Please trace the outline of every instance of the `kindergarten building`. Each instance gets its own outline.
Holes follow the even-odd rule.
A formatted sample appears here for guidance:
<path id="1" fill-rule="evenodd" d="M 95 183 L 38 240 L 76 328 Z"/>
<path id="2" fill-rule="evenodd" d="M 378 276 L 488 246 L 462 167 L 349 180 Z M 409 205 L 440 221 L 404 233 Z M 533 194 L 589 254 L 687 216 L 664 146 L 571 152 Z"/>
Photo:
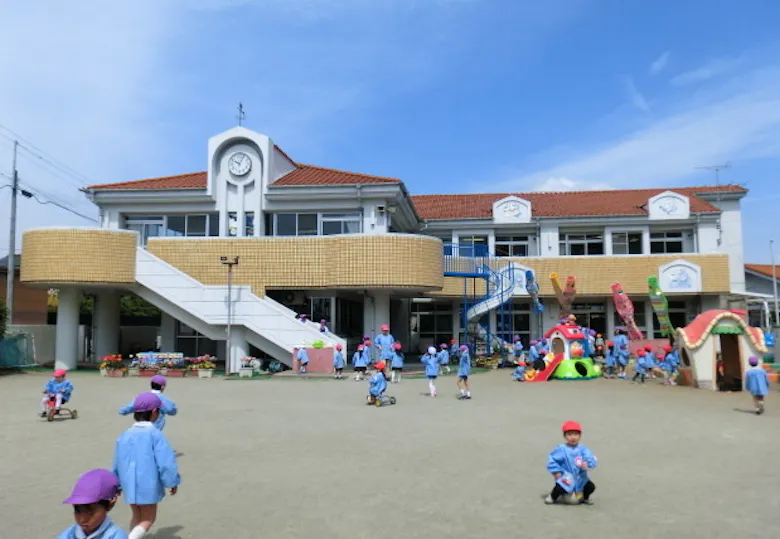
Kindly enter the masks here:
<path id="1" fill-rule="evenodd" d="M 263 353 L 289 364 L 293 348 L 319 340 L 351 346 L 389 322 L 393 336 L 412 354 L 454 337 L 487 350 L 494 338 L 510 341 L 517 334 L 526 342 L 556 325 L 561 311 L 549 275 L 576 278 L 576 296 L 571 310 L 582 325 L 610 335 L 621 322 L 613 304 L 611 284 L 619 282 L 634 304 L 636 324 L 649 338 L 661 336 L 648 296 L 648 277 L 656 277 L 669 301 L 670 320 L 675 327 L 684 326 L 704 309 L 742 307 L 746 301 L 740 202 L 748 190 L 736 185 L 582 192 L 451 195 L 412 195 L 401 180 L 307 165 L 288 155 L 268 137 L 239 126 L 209 139 L 204 172 L 89 186 L 85 194 L 100 210 L 100 229 L 33 229 L 24 234 L 21 279 L 26 285 L 59 290 L 56 336 L 57 365 L 71 367 L 78 361 L 79 302 L 83 292 L 96 296 L 92 356 L 119 353 L 119 295 L 134 293 L 163 312 L 159 330 L 159 349 L 192 356 L 209 353 L 225 359 L 226 325 L 231 324 L 231 358 Z M 525 285 L 528 274 L 535 276 L 544 310 L 541 314 Z M 319 319 L 326 319 L 330 333 L 319 333 Z M 300 322 L 298 314 L 307 314 L 310 322 Z"/>

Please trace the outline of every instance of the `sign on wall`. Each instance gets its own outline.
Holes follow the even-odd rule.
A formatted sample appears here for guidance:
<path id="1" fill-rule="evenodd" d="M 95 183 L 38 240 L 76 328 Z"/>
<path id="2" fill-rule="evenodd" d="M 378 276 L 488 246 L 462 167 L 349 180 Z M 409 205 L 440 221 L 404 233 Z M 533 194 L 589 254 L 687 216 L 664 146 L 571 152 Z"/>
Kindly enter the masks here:
<path id="1" fill-rule="evenodd" d="M 514 296 L 530 296 L 526 288 L 526 271 L 530 269 L 524 266 L 517 264 L 513 264 L 514 268 L 513 273 L 515 284 L 512 294 Z"/>
<path id="2" fill-rule="evenodd" d="M 495 223 L 527 223 L 531 222 L 532 212 L 531 202 L 515 196 L 508 196 L 493 203 L 492 214 Z"/>
<path id="3" fill-rule="evenodd" d="M 701 268 L 697 265 L 681 259 L 665 264 L 659 268 L 659 281 L 661 289 L 664 293 L 698 293 L 702 291 L 702 285 Z"/>
<path id="4" fill-rule="evenodd" d="M 688 219 L 690 215 L 690 203 L 688 197 L 671 191 L 666 191 L 648 199 L 648 206 L 649 220 L 665 220 Z"/>

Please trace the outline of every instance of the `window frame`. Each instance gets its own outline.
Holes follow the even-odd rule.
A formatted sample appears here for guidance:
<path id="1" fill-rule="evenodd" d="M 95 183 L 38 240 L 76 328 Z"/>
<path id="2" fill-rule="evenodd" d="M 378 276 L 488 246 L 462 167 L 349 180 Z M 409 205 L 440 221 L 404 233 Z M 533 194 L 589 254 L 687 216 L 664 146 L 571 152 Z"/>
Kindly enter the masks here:
<path id="1" fill-rule="evenodd" d="M 694 254 L 696 249 L 695 235 L 695 231 L 689 227 L 684 229 L 666 230 L 650 230 L 650 254 L 654 255 L 669 254 Z M 690 247 L 690 251 L 686 249 L 686 235 L 689 234 L 695 239 Z M 680 251 L 670 251 L 667 246 L 671 243 L 679 243 L 680 245 Z M 653 251 L 653 245 L 662 244 L 664 247 L 663 251 Z M 674 236 L 670 237 L 669 234 L 679 234 L 679 237 Z"/>
<path id="2" fill-rule="evenodd" d="M 495 236 L 494 245 L 494 256 L 499 257 L 528 257 L 530 252 L 530 235 L 509 235 L 505 236 L 501 236 Z M 524 248 L 525 254 L 513 254 L 516 247 Z M 506 247 L 508 251 L 506 255 L 498 253 L 499 247 Z"/>
<path id="3" fill-rule="evenodd" d="M 564 232 L 559 232 L 559 256 L 604 256 L 606 252 L 605 245 L 605 231 Z M 575 245 L 579 245 L 583 246 L 584 254 L 571 254 L 571 247 Z M 589 245 L 601 245 L 600 253 L 590 253 Z M 583 239 L 572 239 L 581 237 Z"/>
<path id="4" fill-rule="evenodd" d="M 635 256 L 644 254 L 644 232 L 640 230 L 616 230 L 610 232 L 610 236 L 612 249 L 612 255 L 617 256 Z M 616 240 L 615 242 L 616 236 L 623 236 L 625 239 L 625 244 L 626 253 L 619 253 L 615 252 Z M 638 234 L 639 238 L 639 253 L 631 253 L 630 250 L 631 242 L 629 236 Z"/>

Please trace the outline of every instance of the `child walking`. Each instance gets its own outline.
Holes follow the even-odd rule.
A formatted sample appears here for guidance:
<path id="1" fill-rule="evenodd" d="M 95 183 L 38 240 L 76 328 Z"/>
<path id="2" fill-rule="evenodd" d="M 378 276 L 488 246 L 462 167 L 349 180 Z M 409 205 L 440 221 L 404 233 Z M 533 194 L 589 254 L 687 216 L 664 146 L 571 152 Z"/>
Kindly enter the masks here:
<path id="1" fill-rule="evenodd" d="M 428 379 L 430 395 L 433 399 L 437 396 L 435 383 L 437 379 L 440 367 L 436 349 L 433 345 L 427 349 L 427 353 L 421 357 L 421 361 L 425 367 L 425 373 Z"/>
<path id="2" fill-rule="evenodd" d="M 605 358 L 606 378 L 611 379 L 616 378 L 617 360 L 617 353 L 614 348 L 614 343 L 611 341 L 607 341 L 606 344 L 607 348 L 605 354 Z"/>
<path id="3" fill-rule="evenodd" d="M 552 504 L 559 500 L 564 494 L 582 493 L 581 503 L 591 505 L 590 497 L 596 489 L 595 484 L 589 479 L 588 471 L 597 467 L 598 461 L 589 448 L 580 444 L 582 429 L 579 423 L 572 421 L 566 421 L 562 427 L 565 443 L 559 445 L 551 451 L 548 457 L 547 471 L 553 475 L 555 481 L 555 485 L 552 491 L 545 499 L 545 504 Z"/>
<path id="4" fill-rule="evenodd" d="M 513 339 L 513 351 L 514 363 L 517 364 L 521 361 L 523 353 L 524 348 L 519 335 L 515 335 Z"/>
<path id="5" fill-rule="evenodd" d="M 471 369 L 471 363 L 468 345 L 461 345 L 458 371 L 457 375 L 458 377 L 457 385 L 461 393 L 459 397 L 460 400 L 467 400 L 471 399 L 471 387 L 468 380 Z"/>
<path id="6" fill-rule="evenodd" d="M 402 344 L 397 342 L 393 345 L 394 351 L 391 361 L 391 383 L 399 383 L 401 379 L 401 375 L 403 370 L 404 364 L 404 356 L 402 350 Z"/>
<path id="7" fill-rule="evenodd" d="M 759 366 L 759 359 L 752 355 L 749 359 L 750 368 L 746 371 L 745 382 L 745 388 L 753 397 L 756 415 L 760 415 L 764 413 L 764 399 L 768 392 L 769 384 L 768 376 L 765 370 Z"/>
<path id="8" fill-rule="evenodd" d="M 450 342 L 449 353 L 450 359 L 450 363 L 455 363 L 459 360 L 460 352 L 458 344 L 456 339 L 451 339 Z"/>
<path id="9" fill-rule="evenodd" d="M 635 373 L 632 379 L 632 383 L 637 383 L 637 379 L 640 379 L 640 383 L 644 385 L 647 371 L 646 364 L 646 350 L 641 349 L 637 351 L 637 357 L 634 365 Z"/>
<path id="10" fill-rule="evenodd" d="M 69 402 L 74 388 L 71 382 L 66 379 L 67 371 L 64 369 L 56 369 L 53 373 L 53 378 L 48 381 L 45 386 L 43 392 L 44 395 L 41 401 L 41 417 L 46 417 L 47 413 L 47 408 L 49 400 L 53 396 L 55 400 L 55 409 L 60 410 L 63 404 Z"/>
<path id="11" fill-rule="evenodd" d="M 164 429 L 166 421 L 166 416 L 175 416 L 178 411 L 174 402 L 162 394 L 168 384 L 166 378 L 160 375 L 156 375 L 151 378 L 151 392 L 157 395 L 160 399 L 162 403 L 160 410 L 159 417 L 154 422 L 154 426 L 160 430 Z M 124 416 L 135 412 L 134 401 L 119 410 L 119 414 Z"/>
<path id="12" fill-rule="evenodd" d="M 309 361 L 308 353 L 304 347 L 300 347 L 298 351 L 296 356 L 299 363 L 299 374 L 305 374 L 306 372 Z"/>
<path id="13" fill-rule="evenodd" d="M 356 351 L 353 355 L 352 361 L 355 374 L 355 381 L 359 381 L 363 380 L 366 370 L 366 365 L 364 351 L 364 344 L 358 344 L 356 350 Z"/>
<path id="14" fill-rule="evenodd" d="M 334 374 L 334 379 L 343 379 L 343 371 L 345 364 L 345 360 L 344 356 L 342 352 L 343 348 L 341 344 L 337 344 L 335 348 L 336 352 L 335 351 L 333 360 Z"/>
<path id="15" fill-rule="evenodd" d="M 62 503 L 73 505 L 75 523 L 58 536 L 58 539 L 127 539 L 128 535 L 107 515 L 115 505 L 119 494 L 117 477 L 108 470 L 100 469 L 94 469 L 83 474 L 76 483 L 69 498 Z"/>
<path id="16" fill-rule="evenodd" d="M 153 422 L 158 419 L 162 402 L 158 395 L 153 393 L 141 393 L 133 402 L 135 424 L 122 434 L 116 442 L 113 470 L 118 479 L 125 502 L 129 504 L 132 512 L 129 539 L 141 539 L 154 524 L 157 514 L 157 505 L 165 497 L 165 489 L 170 489 L 170 495 L 176 495 L 181 480 L 178 470 L 175 454 L 162 431 L 154 428 Z"/>
<path id="17" fill-rule="evenodd" d="M 440 344 L 440 349 L 437 355 L 440 367 L 440 374 L 448 374 L 451 372 L 449 364 L 450 358 L 448 347 L 448 345 L 444 343 Z"/>
<path id="18" fill-rule="evenodd" d="M 618 355 L 617 357 L 618 377 L 625 380 L 627 377 L 626 370 L 628 365 L 630 352 L 629 349 L 629 341 L 624 329 L 616 329 L 615 336 L 613 340 L 615 349 Z"/>
<path id="19" fill-rule="evenodd" d="M 664 384 L 673 386 L 677 384 L 675 380 L 677 374 L 677 370 L 679 366 L 679 353 L 670 345 L 666 345 L 664 348 L 665 354 L 662 368 L 664 371 Z"/>
<path id="20" fill-rule="evenodd" d="M 647 376 L 651 379 L 655 379 L 655 370 L 657 366 L 656 356 L 653 351 L 653 346 L 647 343 L 644 348 L 646 352 L 645 359 L 645 365 L 647 372 Z"/>

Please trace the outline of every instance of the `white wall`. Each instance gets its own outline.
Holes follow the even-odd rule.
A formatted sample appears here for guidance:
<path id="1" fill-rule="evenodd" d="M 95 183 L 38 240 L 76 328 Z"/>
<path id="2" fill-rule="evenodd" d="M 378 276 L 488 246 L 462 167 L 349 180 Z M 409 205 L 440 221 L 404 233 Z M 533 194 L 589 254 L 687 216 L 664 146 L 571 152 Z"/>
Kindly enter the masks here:
<path id="1" fill-rule="evenodd" d="M 553 223 L 541 221 L 539 257 L 555 257 L 559 256 L 559 228 L 558 223 Z"/>
<path id="2" fill-rule="evenodd" d="M 722 201 L 717 204 L 722 210 L 722 218 L 721 222 L 722 236 L 722 251 L 729 255 L 729 266 L 731 282 L 731 291 L 736 292 L 745 292 L 745 286 L 743 236 L 740 204 L 740 200 L 729 200 L 727 201 Z"/>

